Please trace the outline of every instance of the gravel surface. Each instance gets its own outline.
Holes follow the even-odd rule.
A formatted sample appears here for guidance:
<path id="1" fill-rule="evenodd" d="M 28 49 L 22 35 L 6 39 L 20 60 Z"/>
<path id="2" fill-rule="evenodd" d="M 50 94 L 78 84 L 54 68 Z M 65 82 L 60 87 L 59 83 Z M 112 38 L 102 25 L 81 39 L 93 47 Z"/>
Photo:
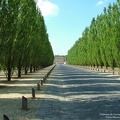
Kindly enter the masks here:
<path id="1" fill-rule="evenodd" d="M 37 110 L 35 118 L 31 118 L 31 120 L 120 120 L 120 76 L 114 75 L 115 76 L 105 73 L 100 73 L 93 71 L 77 68 L 65 65 L 57 65 L 49 77 L 45 84 L 40 93 L 42 97 L 41 98 L 38 105 L 39 109 Z"/>
<path id="2" fill-rule="evenodd" d="M 11 82 L 7 82 L 5 78 L 3 73 L 0 73 L 0 120 L 3 120 L 3 114 L 5 114 L 12 120 L 120 120 L 120 104 L 119 106 L 120 100 L 120 76 L 104 73 L 100 73 L 93 71 L 65 65 L 57 65 L 50 75 L 46 82 L 45 82 L 40 91 L 37 91 L 37 83 L 39 83 L 41 78 L 49 71 L 52 66 L 40 70 L 34 73 L 30 73 L 27 75 L 23 75 L 19 79 L 14 76 Z M 28 100 L 28 111 L 21 110 L 21 99 L 24 95 Z M 36 97 L 34 100 L 31 96 L 31 88 L 35 88 Z"/>
<path id="3" fill-rule="evenodd" d="M 11 82 L 9 82 L 7 81 L 3 72 L 0 72 L 0 120 L 3 120 L 3 114 L 7 115 L 8 116 L 10 120 L 29 120 L 35 116 L 36 112 L 39 107 L 38 105 L 40 102 L 40 98 L 43 96 L 40 93 L 40 91 L 37 91 L 37 83 L 39 83 L 41 78 L 43 78 L 46 74 L 53 66 L 50 66 L 32 73 L 28 73 L 28 75 L 22 75 L 22 77 L 21 78 L 17 78 L 16 75 L 14 75 Z M 22 107 L 22 96 L 25 96 L 28 100 L 28 110 L 26 111 L 21 109 Z M 32 92 L 32 88 L 34 88 L 35 89 L 36 97 L 37 98 L 33 99 L 31 94 Z"/>

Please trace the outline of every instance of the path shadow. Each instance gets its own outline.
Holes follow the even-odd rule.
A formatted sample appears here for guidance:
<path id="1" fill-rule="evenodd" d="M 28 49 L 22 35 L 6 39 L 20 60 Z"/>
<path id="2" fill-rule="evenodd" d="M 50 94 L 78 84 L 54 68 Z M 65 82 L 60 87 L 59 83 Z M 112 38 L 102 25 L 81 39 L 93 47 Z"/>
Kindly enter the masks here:
<path id="1" fill-rule="evenodd" d="M 58 65 L 53 71 L 49 77 L 46 86 L 45 93 L 44 91 L 45 96 L 43 100 L 41 102 L 39 111 L 37 113 L 37 118 L 42 119 L 46 119 L 57 120 L 55 119 L 62 120 L 74 120 L 72 119 L 79 120 L 103 120 L 108 118 L 112 119 L 113 117 L 120 118 L 120 114 L 119 110 L 120 106 L 119 104 L 120 100 L 120 84 L 119 77 L 117 76 L 110 76 L 108 75 L 91 72 L 82 69 L 78 69 L 71 67 L 67 67 L 62 65 Z"/>

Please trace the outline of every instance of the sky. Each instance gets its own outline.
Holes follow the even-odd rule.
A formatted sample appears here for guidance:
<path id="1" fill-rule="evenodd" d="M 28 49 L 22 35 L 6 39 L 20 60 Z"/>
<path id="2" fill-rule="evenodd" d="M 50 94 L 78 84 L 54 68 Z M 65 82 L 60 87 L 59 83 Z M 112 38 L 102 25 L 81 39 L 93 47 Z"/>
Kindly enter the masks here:
<path id="1" fill-rule="evenodd" d="M 112 3 L 116 3 L 117 0 L 37 0 L 37 5 L 41 10 L 41 12 L 44 17 L 45 22 L 47 30 L 47 32 L 49 35 L 49 40 L 53 49 L 54 55 L 67 55 L 68 51 L 81 36 L 82 38 L 82 33 L 86 27 L 89 27 L 93 18 L 95 17 L 95 18 L 103 12 L 104 7 L 108 7 L 109 3 L 114 4 Z"/>

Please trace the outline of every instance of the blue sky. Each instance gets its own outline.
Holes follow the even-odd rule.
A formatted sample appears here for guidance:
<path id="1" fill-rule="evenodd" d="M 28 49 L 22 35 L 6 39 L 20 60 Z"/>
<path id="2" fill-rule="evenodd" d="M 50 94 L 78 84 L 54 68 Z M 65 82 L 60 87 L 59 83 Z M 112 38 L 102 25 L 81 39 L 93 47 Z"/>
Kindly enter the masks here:
<path id="1" fill-rule="evenodd" d="M 89 27 L 91 22 L 92 18 L 95 17 L 103 12 L 104 7 L 108 7 L 109 3 L 112 3 L 118 1 L 116 0 L 38 0 L 38 1 L 37 5 L 40 7 L 42 14 L 44 17 L 45 22 L 49 36 L 49 40 L 51 44 L 55 55 L 67 55 L 68 50 L 74 45 L 75 41 L 79 39 L 81 37 L 83 30 L 84 32 L 85 27 Z"/>

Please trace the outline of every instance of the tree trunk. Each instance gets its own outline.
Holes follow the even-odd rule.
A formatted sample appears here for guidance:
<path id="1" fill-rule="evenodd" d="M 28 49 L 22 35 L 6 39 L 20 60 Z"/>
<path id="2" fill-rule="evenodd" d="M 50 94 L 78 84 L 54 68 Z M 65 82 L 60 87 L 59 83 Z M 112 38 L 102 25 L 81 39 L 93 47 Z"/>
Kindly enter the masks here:
<path id="1" fill-rule="evenodd" d="M 9 60 L 8 62 L 7 70 L 8 74 L 7 72 L 8 76 L 7 77 L 8 81 L 11 81 L 11 65 Z"/>
<path id="2" fill-rule="evenodd" d="M 36 67 L 34 65 L 34 73 L 36 71 Z"/>
<path id="3" fill-rule="evenodd" d="M 39 70 L 37 69 L 39 68 L 35 67 L 35 71 Z"/>
<path id="4" fill-rule="evenodd" d="M 32 65 L 30 65 L 30 73 L 32 73 Z"/>
<path id="5" fill-rule="evenodd" d="M 25 75 L 27 75 L 28 70 L 26 66 L 25 67 Z"/>
<path id="6" fill-rule="evenodd" d="M 21 67 L 19 65 L 18 70 L 18 77 L 21 77 Z"/>
<path id="7" fill-rule="evenodd" d="M 19 59 L 18 68 L 18 77 L 21 77 L 21 63 L 20 65 L 21 61 Z"/>
<path id="8" fill-rule="evenodd" d="M 9 68 L 8 73 L 8 81 L 11 81 L 11 70 Z"/>

